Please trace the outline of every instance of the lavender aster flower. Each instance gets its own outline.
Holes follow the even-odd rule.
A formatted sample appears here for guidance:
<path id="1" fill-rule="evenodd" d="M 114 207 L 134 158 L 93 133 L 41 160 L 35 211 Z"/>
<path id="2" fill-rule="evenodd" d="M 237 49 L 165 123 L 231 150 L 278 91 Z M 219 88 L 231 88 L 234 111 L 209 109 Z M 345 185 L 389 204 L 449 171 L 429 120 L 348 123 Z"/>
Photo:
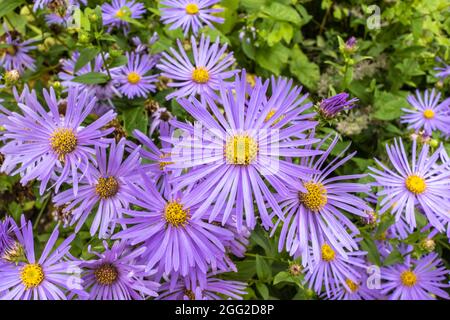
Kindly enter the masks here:
<path id="1" fill-rule="evenodd" d="M 360 233 L 358 229 L 347 216 L 354 215 L 361 217 L 366 217 L 370 207 L 361 199 L 354 194 L 361 193 L 368 193 L 370 188 L 368 185 L 343 181 L 364 178 L 365 174 L 359 174 L 339 176 L 332 175 L 334 171 L 351 159 L 355 153 L 342 158 L 349 146 L 342 151 L 338 156 L 326 165 L 323 165 L 338 142 L 338 136 L 336 135 L 326 151 L 317 158 L 302 159 L 301 163 L 307 165 L 316 172 L 303 178 L 304 191 L 292 187 L 286 196 L 280 196 L 280 205 L 283 209 L 284 217 L 278 221 L 274 228 L 274 232 L 279 223 L 283 222 L 280 237 L 278 250 L 282 250 L 284 246 L 289 253 L 296 256 L 301 253 L 303 265 L 307 265 L 310 253 L 307 249 L 311 246 L 313 259 L 320 260 L 320 239 L 325 238 L 327 242 L 333 244 L 339 255 L 346 257 L 346 250 L 356 250 L 358 246 L 354 236 Z M 317 146 L 318 150 L 328 140 L 328 136 Z"/>
<path id="2" fill-rule="evenodd" d="M 20 34 L 16 30 L 9 31 L 4 24 L 5 34 L 0 37 L 0 43 L 8 46 L 0 49 L 0 65 L 7 70 L 16 70 L 20 73 L 23 73 L 26 69 L 35 70 L 35 59 L 29 55 L 29 52 L 37 47 L 31 44 L 35 42 L 35 40 L 31 40 L 22 41 Z"/>
<path id="3" fill-rule="evenodd" d="M 82 277 L 84 281 L 84 286 L 89 295 L 88 299 L 93 300 L 141 300 L 150 297 L 156 297 L 159 283 L 147 279 L 155 273 L 150 270 L 144 265 L 137 263 L 139 256 L 145 251 L 145 247 L 140 247 L 134 250 L 124 242 L 115 241 L 110 249 L 105 241 L 103 244 L 106 251 L 101 253 L 95 252 L 89 246 L 89 252 L 95 255 L 98 259 L 93 259 L 81 263 L 80 266 L 83 270 Z"/>
<path id="4" fill-rule="evenodd" d="M 140 19 L 146 11 L 144 5 L 134 0 L 112 0 L 111 4 L 105 2 L 102 6 L 103 23 L 105 26 L 109 26 L 108 30 L 111 31 L 113 27 L 123 28 L 124 32 L 127 33 L 129 29 L 129 23 L 122 18 Z"/>
<path id="5" fill-rule="evenodd" d="M 435 67 L 434 70 L 439 72 L 435 73 L 435 77 L 440 78 L 442 81 L 450 75 L 450 65 L 449 65 L 442 60 L 441 58 L 437 57 L 436 60 L 437 61 L 443 66 L 439 67 Z"/>
<path id="6" fill-rule="evenodd" d="M 315 121 L 303 121 L 293 124 L 289 123 L 305 110 L 305 106 L 301 106 L 299 88 L 287 86 L 279 87 L 267 100 L 266 95 L 268 81 L 263 84 L 258 79 L 251 96 L 247 95 L 247 86 L 245 72 L 239 77 L 237 75 L 233 90 L 222 83 L 220 91 L 224 114 L 210 97 L 206 97 L 206 101 L 200 102 L 195 98 L 179 100 L 180 104 L 198 121 L 195 126 L 172 120 L 172 124 L 183 132 L 181 139 L 173 139 L 174 147 L 171 151 L 171 163 L 166 167 L 176 169 L 193 168 L 190 172 L 172 180 L 178 189 L 194 183 L 199 183 L 197 198 L 206 198 L 193 217 L 204 215 L 213 203 L 213 208 L 210 212 L 210 222 L 222 211 L 224 224 L 228 219 L 235 204 L 238 229 L 242 226 L 245 212 L 245 222 L 250 229 L 254 228 L 256 221 L 253 199 L 255 199 L 264 227 L 272 226 L 272 216 L 275 214 L 281 217 L 282 213 L 274 196 L 265 183 L 267 182 L 281 193 L 288 193 L 286 185 L 290 185 L 306 191 L 299 179 L 305 177 L 313 171 L 309 168 L 285 160 L 281 157 L 302 157 L 320 154 L 320 151 L 300 148 L 318 141 L 307 136 L 303 133 L 317 126 Z M 267 122 L 265 120 L 270 111 L 278 110 Z M 285 116 L 281 121 L 277 121 L 283 113 Z M 268 208 L 272 208 L 273 212 L 269 213 Z"/>
<path id="7" fill-rule="evenodd" d="M 445 225 L 450 221 L 450 207 L 449 203 L 450 195 L 449 184 L 450 171 L 447 164 L 437 164 L 440 154 L 440 148 L 429 157 L 429 145 L 424 145 L 418 156 L 416 156 L 417 144 L 416 140 L 413 140 L 412 147 L 412 159 L 409 161 L 402 142 L 396 140 L 393 146 L 386 145 L 386 148 L 389 159 L 394 169 L 392 170 L 376 159 L 377 164 L 383 169 L 383 171 L 373 168 L 369 168 L 373 173 L 369 174 L 376 179 L 375 185 L 381 189 L 376 195 L 384 197 L 380 204 L 380 214 L 390 210 L 398 222 L 403 217 L 405 221 L 412 229 L 416 227 L 416 216 L 415 206 L 419 206 L 430 223 L 440 231 L 444 231 Z"/>
<path id="8" fill-rule="evenodd" d="M 219 38 L 212 46 L 210 43 L 210 38 L 202 35 L 198 46 L 195 38 L 191 36 L 191 41 L 193 53 L 194 63 L 189 59 L 182 45 L 181 41 L 177 40 L 179 52 L 170 47 L 172 56 L 164 52 L 161 60 L 157 67 L 163 71 L 160 75 L 175 80 L 167 85 L 178 89 L 174 92 L 166 96 L 168 101 L 174 97 L 182 97 L 199 94 L 200 95 L 206 95 L 217 96 L 213 91 L 219 89 L 219 82 L 233 76 L 238 71 L 226 71 L 235 61 L 232 53 L 224 54 L 227 48 L 226 44 L 220 47 Z"/>
<path id="9" fill-rule="evenodd" d="M 24 103 L 17 103 L 22 114 L 13 113 L 7 117 L 7 121 L 4 125 L 5 129 L 3 136 L 7 142 L 0 150 L 4 154 L 9 156 L 2 165 L 2 170 L 20 165 L 12 174 L 23 174 L 21 181 L 23 185 L 34 179 L 41 181 L 39 193 L 43 194 L 49 181 L 55 179 L 55 187 L 57 192 L 63 182 L 71 178 L 74 194 L 78 192 L 78 170 L 82 170 L 85 175 L 89 162 L 96 162 L 93 157 L 94 151 L 93 146 L 104 147 L 108 145 L 109 140 L 103 138 L 115 129 L 100 130 L 101 128 L 114 118 L 115 114 L 111 111 L 87 126 L 83 126 L 83 122 L 95 105 L 95 98 L 85 91 L 81 91 L 77 88 L 69 88 L 66 111 L 63 117 L 58 109 L 58 101 L 52 87 L 49 92 L 44 89 L 43 94 L 49 111 L 43 107 L 34 95 L 26 95 Z"/>
<path id="10" fill-rule="evenodd" d="M 21 223 L 21 227 L 15 229 L 15 234 L 18 241 L 23 248 L 24 258 L 14 263 L 0 264 L 0 292 L 7 291 L 1 298 L 3 300 L 53 300 L 66 299 L 69 291 L 76 292 L 82 292 L 81 284 L 81 280 L 77 278 L 75 273 L 78 263 L 74 261 L 66 261 L 65 259 L 69 252 L 71 243 L 75 235 L 70 236 L 54 249 L 59 233 L 56 227 L 47 242 L 38 260 L 35 257 L 35 253 L 32 226 L 30 221 L 26 222 L 24 216 L 22 216 Z"/>
<path id="11" fill-rule="evenodd" d="M 86 5 L 87 4 L 87 0 L 34 0 L 34 3 L 33 10 L 36 11 L 39 9 L 44 9 L 44 8 L 49 6 L 50 5 L 60 6 L 64 4 L 74 5 L 78 5 L 82 4 Z"/>
<path id="12" fill-rule="evenodd" d="M 425 134 L 429 136 L 435 131 L 437 130 L 450 135 L 450 118 L 449 111 L 450 99 L 447 99 L 440 103 L 439 102 L 441 95 L 440 93 L 436 93 L 434 89 L 430 93 L 427 89 L 425 92 L 423 98 L 418 90 L 416 92 L 416 96 L 409 95 L 407 99 L 413 109 L 402 109 L 406 114 L 401 117 L 401 123 L 407 123 L 409 129 L 413 129 L 417 132 L 423 129 Z"/>
<path id="13" fill-rule="evenodd" d="M 4 220 L 0 221 L 0 261 L 2 260 L 4 255 L 15 248 L 16 244 L 16 241 L 14 233 L 17 226 L 13 219 L 10 217 L 6 217 Z"/>
<path id="14" fill-rule="evenodd" d="M 384 296 L 380 293 L 380 289 L 374 288 L 369 288 L 368 283 L 370 280 L 367 274 L 367 270 L 363 269 L 355 268 L 359 271 L 360 277 L 356 283 L 349 279 L 346 279 L 345 282 L 347 286 L 338 285 L 338 289 L 334 294 L 329 297 L 330 300 L 383 300 Z"/>
<path id="15" fill-rule="evenodd" d="M 144 209 L 143 211 L 131 210 L 123 210 L 130 217 L 121 219 L 118 221 L 127 225 L 127 229 L 115 234 L 113 238 L 128 239 L 133 246 L 142 243 L 148 249 L 140 255 L 150 269 L 156 267 L 160 273 L 171 274 L 178 273 L 182 276 L 187 276 L 191 267 L 206 274 L 210 266 L 213 269 L 229 270 L 229 266 L 225 263 L 225 249 L 222 242 L 232 239 L 233 235 L 230 231 L 197 218 L 192 215 L 200 204 L 201 199 L 197 196 L 197 192 L 188 190 L 176 193 L 171 193 L 170 197 L 166 199 L 160 195 L 151 181 L 144 176 L 137 187 L 133 186 L 137 200 L 133 203 Z"/>
<path id="16" fill-rule="evenodd" d="M 212 15 L 215 13 L 222 12 L 223 9 L 210 7 L 220 2 L 220 0 L 166 0 L 161 2 L 161 5 L 166 6 L 161 8 L 161 21 L 165 24 L 171 24 L 169 29 L 171 30 L 182 27 L 185 37 L 191 29 L 194 35 L 197 35 L 198 31 L 205 25 L 214 28 L 212 22 L 219 23 L 223 23 L 225 19 Z"/>
<path id="17" fill-rule="evenodd" d="M 319 106 L 319 110 L 322 115 L 326 118 L 333 118 L 340 112 L 344 110 L 348 110 L 353 108 L 358 99 L 354 98 L 349 100 L 349 94 L 344 92 L 328 98 L 324 99 L 320 102 Z"/>
<path id="18" fill-rule="evenodd" d="M 98 208 L 91 226 L 90 231 L 92 236 L 99 230 L 99 238 L 104 238 L 109 235 L 109 231 L 113 232 L 116 225 L 116 219 L 122 217 L 122 210 L 129 207 L 129 203 L 134 199 L 133 192 L 130 186 L 138 175 L 137 172 L 140 164 L 139 159 L 139 147 L 134 150 L 125 160 L 123 159 L 126 140 L 122 139 L 118 144 L 114 142 L 110 145 L 108 158 L 105 148 L 96 148 L 97 168 L 91 165 L 86 175 L 80 182 L 78 192 L 75 196 L 73 189 L 69 189 L 58 194 L 54 197 L 54 201 L 57 206 L 65 206 L 65 212 L 71 212 L 72 217 L 71 224 L 77 223 L 76 231 L 77 233 L 95 207 Z"/>
<path id="19" fill-rule="evenodd" d="M 150 55 L 143 54 L 143 55 L 132 53 L 131 54 L 127 53 L 128 64 L 111 70 L 113 78 L 119 86 L 118 91 L 130 98 L 141 97 L 145 98 L 149 92 L 154 92 L 157 87 L 153 84 L 156 82 L 158 75 L 149 75 L 149 72 L 153 69 L 155 62 Z"/>
<path id="20" fill-rule="evenodd" d="M 433 300 L 437 297 L 445 299 L 450 299 L 449 293 L 442 289 L 450 287 L 448 283 L 448 278 L 449 272 L 435 253 L 432 253 L 417 260 L 407 256 L 404 263 L 382 268 L 381 273 L 382 278 L 385 282 L 382 285 L 382 292 L 387 295 L 390 300 Z"/>

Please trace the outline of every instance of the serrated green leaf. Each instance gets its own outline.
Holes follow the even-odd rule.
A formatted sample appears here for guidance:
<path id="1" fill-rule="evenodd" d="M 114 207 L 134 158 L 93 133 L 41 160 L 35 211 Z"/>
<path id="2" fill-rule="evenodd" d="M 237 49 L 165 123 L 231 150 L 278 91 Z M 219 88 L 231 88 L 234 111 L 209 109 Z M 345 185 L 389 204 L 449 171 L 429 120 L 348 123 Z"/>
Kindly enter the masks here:
<path id="1" fill-rule="evenodd" d="M 96 57 L 99 52 L 99 49 L 95 47 L 91 47 L 93 48 L 83 48 L 80 52 L 79 58 L 77 60 L 75 64 L 74 71 L 75 73 L 81 69 L 84 66 Z"/>

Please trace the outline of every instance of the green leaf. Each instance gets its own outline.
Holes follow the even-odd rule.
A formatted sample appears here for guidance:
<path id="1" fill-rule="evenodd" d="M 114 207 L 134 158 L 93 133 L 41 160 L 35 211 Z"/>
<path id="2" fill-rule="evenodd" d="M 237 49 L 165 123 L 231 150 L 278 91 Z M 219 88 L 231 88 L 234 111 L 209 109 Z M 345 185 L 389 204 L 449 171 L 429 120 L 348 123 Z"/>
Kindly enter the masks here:
<path id="1" fill-rule="evenodd" d="M 375 93 L 375 104 L 374 102 L 375 111 L 373 117 L 378 120 L 393 120 L 399 118 L 403 113 L 402 108 L 407 107 L 408 104 L 406 102 L 405 97 L 392 94 L 393 93 L 381 91 Z"/>
<path id="2" fill-rule="evenodd" d="M 291 282 L 295 283 L 295 281 L 290 273 L 285 271 L 282 271 L 275 275 L 273 282 L 273 285 L 275 285 L 281 282 Z"/>
<path id="3" fill-rule="evenodd" d="M 11 12 L 21 5 L 26 1 L 22 0 L 13 0 L 15 1 L 7 0 L 2 0 L 0 4 L 0 17 L 2 17 L 7 14 Z"/>
<path id="4" fill-rule="evenodd" d="M 260 282 L 256 282 L 256 287 L 262 298 L 265 300 L 269 299 L 269 290 L 268 288 L 264 283 Z"/>
<path id="5" fill-rule="evenodd" d="M 128 60 L 126 56 L 118 56 L 120 57 L 115 57 L 109 65 L 109 68 L 113 68 L 118 67 L 124 65 L 128 62 Z"/>
<path id="6" fill-rule="evenodd" d="M 295 46 L 292 50 L 291 57 L 290 72 L 305 86 L 311 90 L 316 90 L 318 82 L 320 78 L 320 71 L 318 66 L 314 63 L 309 61 L 308 57 L 304 54 L 298 46 Z"/>
<path id="7" fill-rule="evenodd" d="M 289 49 L 282 45 L 283 44 L 278 43 L 272 47 L 264 47 L 259 49 L 256 54 L 256 60 L 260 66 L 278 75 L 280 74 L 283 67 L 288 61 L 290 53 Z"/>
<path id="8" fill-rule="evenodd" d="M 142 106 L 134 107 L 135 108 L 124 109 L 122 113 L 124 125 L 126 131 L 128 135 L 132 135 L 133 130 L 137 129 L 141 131 L 142 133 L 146 134 L 148 125 L 148 117 L 146 109 Z"/>
<path id="9" fill-rule="evenodd" d="M 91 72 L 75 77 L 72 81 L 85 84 L 101 84 L 105 83 L 109 81 L 108 75 L 105 74 L 100 72 Z"/>
<path id="10" fill-rule="evenodd" d="M 266 260 L 262 257 L 258 255 L 256 255 L 256 272 L 260 280 L 268 280 L 271 276 L 271 269 L 269 265 Z"/>
<path id="11" fill-rule="evenodd" d="M 298 26 L 299 25 L 301 24 L 301 18 L 299 14 L 295 9 L 290 6 L 286 5 L 276 2 L 272 2 L 270 6 L 264 9 L 263 10 L 264 13 L 268 15 L 275 20 L 279 21 L 283 21 L 290 22 Z"/>
<path id="12" fill-rule="evenodd" d="M 403 262 L 403 258 L 401 253 L 399 252 L 397 248 L 394 247 L 393 251 L 389 254 L 383 262 L 383 265 L 388 266 L 396 263 L 400 263 Z"/>
<path id="13" fill-rule="evenodd" d="M 365 252 L 366 250 L 368 254 L 367 256 L 369 261 L 377 265 L 381 265 L 381 261 L 379 253 L 376 245 L 374 241 L 369 234 L 368 236 L 364 238 L 361 242 L 361 247 Z"/>
<path id="14" fill-rule="evenodd" d="M 77 60 L 75 64 L 74 71 L 75 73 L 81 69 L 84 66 L 96 57 L 99 52 L 99 49 L 95 47 L 91 47 L 93 48 L 83 48 L 80 52 L 79 58 Z"/>

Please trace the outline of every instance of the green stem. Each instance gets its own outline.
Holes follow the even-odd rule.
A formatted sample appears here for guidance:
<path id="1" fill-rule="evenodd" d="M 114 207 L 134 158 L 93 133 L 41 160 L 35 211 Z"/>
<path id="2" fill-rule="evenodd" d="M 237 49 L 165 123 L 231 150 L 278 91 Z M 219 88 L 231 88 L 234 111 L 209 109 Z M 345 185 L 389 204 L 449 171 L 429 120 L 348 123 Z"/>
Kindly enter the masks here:
<path id="1" fill-rule="evenodd" d="M 94 31 L 95 29 L 95 38 L 96 42 L 100 49 L 100 53 L 103 63 L 104 66 L 106 70 L 109 80 L 111 80 L 112 79 L 108 65 L 106 62 L 105 53 L 104 55 L 103 47 L 100 42 L 101 41 L 97 38 L 98 30 L 96 26 L 95 25 Z"/>
<path id="2" fill-rule="evenodd" d="M 44 201 L 40 210 L 37 218 L 33 227 L 33 230 L 36 230 L 39 224 L 39 222 L 41 218 L 43 213 L 47 206 L 50 199 L 50 196 L 48 196 Z"/>

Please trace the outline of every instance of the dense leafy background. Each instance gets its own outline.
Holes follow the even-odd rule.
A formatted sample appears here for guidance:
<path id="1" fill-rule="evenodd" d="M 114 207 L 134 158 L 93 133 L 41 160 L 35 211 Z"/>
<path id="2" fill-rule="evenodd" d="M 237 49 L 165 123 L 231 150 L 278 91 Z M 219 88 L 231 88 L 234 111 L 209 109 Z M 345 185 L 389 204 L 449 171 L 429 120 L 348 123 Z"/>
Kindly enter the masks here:
<path id="1" fill-rule="evenodd" d="M 386 159 L 383 147 L 395 137 L 401 136 L 409 143 L 411 134 L 399 121 L 402 107 L 407 107 L 406 95 L 415 89 L 436 88 L 446 96 L 450 94 L 448 80 L 442 82 L 434 77 L 435 58 L 439 56 L 446 61 L 450 61 L 450 1 L 436 0 L 374 1 L 381 13 L 379 29 L 369 30 L 367 20 L 373 13 L 368 12 L 366 1 L 236 0 L 223 0 L 225 23 L 214 30 L 206 28 L 201 31 L 229 43 L 239 66 L 251 73 L 266 78 L 276 74 L 291 77 L 308 91 L 314 103 L 337 92 L 346 91 L 360 100 L 359 107 L 322 127 L 320 135 L 337 130 L 343 137 L 335 153 L 351 142 L 358 155 L 338 172 L 366 172 L 368 166 L 373 164 L 373 158 Z M 152 48 L 153 53 L 161 52 L 172 46 L 177 38 L 183 38 L 181 31 L 171 31 L 159 22 L 157 1 L 141 0 L 149 10 L 144 19 L 132 22 L 131 35 L 126 37 L 119 33 L 108 34 L 91 23 L 88 17 L 99 10 L 94 7 L 104 1 L 89 1 L 90 8 L 77 13 L 82 28 L 49 28 L 42 17 L 31 14 L 31 1 L 19 0 L 15 1 L 3 0 L 0 7 L 0 17 L 27 38 L 38 39 L 37 70 L 23 74 L 18 87 L 26 83 L 37 90 L 56 84 L 61 58 L 69 57 L 74 50 L 81 50 L 84 61 L 79 64 L 88 63 L 99 51 L 108 52 L 113 58 L 109 60 L 110 66 L 125 64 L 123 53 L 129 49 L 131 36 L 137 35 L 146 40 L 156 31 L 161 38 Z M 288 255 L 277 251 L 277 237 L 269 238 L 267 231 L 257 228 L 252 235 L 247 258 L 236 262 L 240 272 L 229 276 L 249 283 L 247 298 L 313 299 L 318 298 L 301 284 L 302 276 L 288 272 L 292 262 Z M 41 244 L 47 239 L 60 214 L 52 205 L 50 192 L 41 198 L 35 185 L 20 186 L 19 177 L 0 175 L 0 212 L 11 215 L 17 220 L 22 212 L 33 221 Z M 135 127 L 147 132 L 150 117 L 149 100 L 114 100 L 119 112 L 116 134 L 128 136 Z M 376 264 L 390 264 L 402 260 L 401 255 L 396 251 L 382 263 L 374 245 L 374 239 L 381 236 L 392 221 L 387 215 L 377 227 L 360 225 L 363 237 L 363 249 L 369 251 L 369 259 Z M 87 245 L 100 246 L 100 240 L 90 237 L 87 226 L 79 234 L 73 244 L 72 254 L 88 258 Z M 167 102 L 164 98 L 168 91 L 161 80 L 159 90 L 150 100 L 166 107 L 180 119 L 188 119 L 187 115 L 175 101 Z M 436 250 L 441 253 L 447 263 L 449 255 L 448 239 L 438 235 Z M 9 110 L 16 109 L 10 88 L 6 87 L 0 94 Z M 352 53 L 346 52 L 342 43 L 351 36 L 357 37 L 357 50 Z M 420 242 L 426 235 L 415 232 L 406 241 L 420 251 Z M 73 231 L 69 228 L 63 230 L 62 238 Z M 103 81 L 100 75 L 89 81 Z M 434 145 L 441 139 L 436 135 Z"/>

